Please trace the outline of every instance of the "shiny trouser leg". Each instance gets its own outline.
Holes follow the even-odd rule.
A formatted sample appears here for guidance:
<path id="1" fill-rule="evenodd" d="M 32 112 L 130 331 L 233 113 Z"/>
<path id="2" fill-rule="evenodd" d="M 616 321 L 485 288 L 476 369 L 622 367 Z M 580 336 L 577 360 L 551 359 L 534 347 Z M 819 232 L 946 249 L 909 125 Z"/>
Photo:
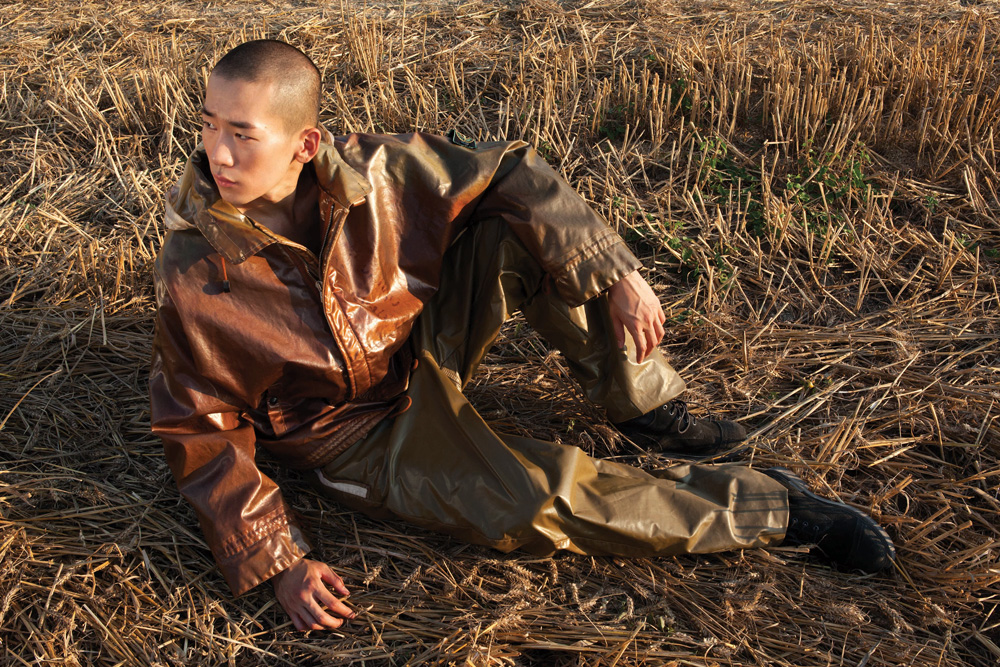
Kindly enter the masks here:
<path id="1" fill-rule="evenodd" d="M 543 270 L 501 221 L 483 221 L 460 237 L 447 255 L 440 289 L 419 318 L 412 338 L 416 349 L 427 351 L 460 390 L 465 387 L 498 335 L 502 323 L 519 309 L 533 329 L 560 351 L 589 400 L 605 408 L 611 422 L 621 422 L 651 411 L 682 393 L 685 386 L 679 375 L 655 349 L 642 364 L 633 363 L 634 353 L 617 348 L 606 295 L 601 294 L 578 308 L 570 308 L 546 279 Z"/>
<path id="2" fill-rule="evenodd" d="M 637 367 L 615 346 L 604 296 L 593 299 L 582 309 L 570 309 L 557 295 L 546 290 L 543 272 L 503 223 L 486 221 L 467 231 L 450 250 L 441 289 L 422 314 L 412 338 L 418 362 L 407 393 L 412 402 L 408 410 L 379 424 L 371 433 L 316 472 L 318 488 L 350 506 L 376 516 L 392 516 L 469 541 L 508 551 L 519 547 L 543 555 L 562 548 L 579 553 L 646 556 L 709 552 L 764 545 L 781 540 L 788 519 L 785 488 L 770 478 L 746 467 L 685 465 L 650 473 L 618 463 L 591 458 L 578 448 L 521 437 L 494 434 L 461 393 L 507 316 L 520 308 L 534 328 L 562 351 L 589 398 L 606 407 L 613 420 L 626 419 L 663 404 L 684 387 L 660 355 Z"/>

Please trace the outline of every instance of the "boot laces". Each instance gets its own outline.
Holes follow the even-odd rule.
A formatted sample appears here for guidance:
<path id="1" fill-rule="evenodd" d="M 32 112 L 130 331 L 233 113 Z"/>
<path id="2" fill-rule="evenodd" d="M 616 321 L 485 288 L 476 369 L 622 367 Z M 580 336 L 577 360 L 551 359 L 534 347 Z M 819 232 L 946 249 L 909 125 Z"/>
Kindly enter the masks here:
<path id="1" fill-rule="evenodd" d="M 793 516 L 789 523 L 789 532 L 794 534 L 801 542 L 818 544 L 819 542 L 822 528 L 818 522 L 806 520 L 801 520 Z"/>
<path id="2" fill-rule="evenodd" d="M 685 401 L 678 399 L 674 399 L 660 407 L 667 412 L 677 425 L 677 433 L 683 433 L 696 424 L 697 420 L 688 412 L 688 408 Z"/>

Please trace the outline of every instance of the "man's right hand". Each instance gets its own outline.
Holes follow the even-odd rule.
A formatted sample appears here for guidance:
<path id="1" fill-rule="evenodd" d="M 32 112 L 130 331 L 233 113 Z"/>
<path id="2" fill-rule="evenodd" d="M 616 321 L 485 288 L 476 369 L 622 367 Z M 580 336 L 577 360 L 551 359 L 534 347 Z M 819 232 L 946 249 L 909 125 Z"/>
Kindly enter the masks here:
<path id="1" fill-rule="evenodd" d="M 663 339 L 666 316 L 654 292 L 638 271 L 634 271 L 608 289 L 609 304 L 614 333 L 619 347 L 624 347 L 626 329 L 632 337 L 636 350 L 636 362 L 641 364 Z"/>
<path id="2" fill-rule="evenodd" d="M 306 559 L 302 559 L 272 578 L 276 597 L 299 631 L 331 629 L 339 628 L 345 620 L 353 618 L 356 614 L 331 592 L 330 587 L 338 594 L 347 597 L 349 593 L 340 577 L 325 563 Z"/>

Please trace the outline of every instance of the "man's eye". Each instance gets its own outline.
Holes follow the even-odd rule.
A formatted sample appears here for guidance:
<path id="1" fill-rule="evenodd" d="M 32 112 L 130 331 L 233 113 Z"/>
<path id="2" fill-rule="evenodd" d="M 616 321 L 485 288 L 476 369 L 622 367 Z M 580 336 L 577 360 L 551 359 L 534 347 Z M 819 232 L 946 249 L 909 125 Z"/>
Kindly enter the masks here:
<path id="1" fill-rule="evenodd" d="M 247 135 L 238 133 L 235 136 L 239 139 L 245 141 L 249 141 L 253 139 L 253 138 Z"/>
<path id="2" fill-rule="evenodd" d="M 215 128 L 214 124 L 208 121 L 203 121 L 203 129 L 212 130 L 216 129 Z"/>

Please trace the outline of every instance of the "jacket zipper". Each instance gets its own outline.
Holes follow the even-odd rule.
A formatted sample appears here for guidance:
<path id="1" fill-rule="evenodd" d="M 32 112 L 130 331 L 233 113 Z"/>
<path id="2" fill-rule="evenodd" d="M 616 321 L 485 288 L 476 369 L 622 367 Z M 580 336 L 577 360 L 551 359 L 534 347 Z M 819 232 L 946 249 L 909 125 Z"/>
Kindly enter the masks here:
<path id="1" fill-rule="evenodd" d="M 330 223 L 327 227 L 326 233 L 320 247 L 320 257 L 315 256 L 307 247 L 290 241 L 278 241 L 285 247 L 287 255 L 294 256 L 288 249 L 294 249 L 297 254 L 305 255 L 308 261 L 296 256 L 296 262 L 304 266 L 306 275 L 312 280 L 321 296 L 323 292 L 322 257 L 326 250 L 341 231 L 349 209 L 335 206 L 331 206 Z M 328 326 L 333 327 L 327 316 Z"/>
<path id="2" fill-rule="evenodd" d="M 328 328 L 337 342 L 345 367 L 348 391 L 347 396 L 348 400 L 355 398 L 359 394 L 352 360 L 348 353 L 339 333 L 335 327 L 327 307 L 323 289 L 324 279 L 320 262 L 309 249 L 291 242 L 282 242 L 283 249 L 290 260 L 299 270 L 301 274 L 314 281 L 315 286 L 320 297 L 320 306 L 323 312 Z M 349 211 L 346 207 L 331 210 L 331 222 L 322 246 L 321 253 L 326 250 L 339 234 Z"/>
<path id="3" fill-rule="evenodd" d="M 308 281 L 312 281 L 322 295 L 321 284 L 318 266 L 312 253 L 307 249 L 288 244 L 281 244 L 286 255 L 293 264 L 298 268 L 300 272 Z M 301 256 L 306 253 L 305 259 Z"/>
<path id="4" fill-rule="evenodd" d="M 317 283 L 320 294 L 321 306 L 329 328 L 338 344 L 345 367 L 348 384 L 348 401 L 356 398 L 359 394 L 359 380 L 356 375 L 355 360 L 350 354 L 348 342 L 344 337 L 354 335 L 353 330 L 348 323 L 349 332 L 345 333 L 337 329 L 332 321 L 323 291 L 326 276 L 322 275 Z M 341 232 L 351 208 L 331 206 L 330 223 L 328 227 L 326 236 L 321 247 L 321 255 L 329 251 Z M 339 302 L 331 307 L 340 307 Z M 320 265 L 320 272 L 323 273 L 323 267 Z M 330 301 L 337 301 L 332 296 Z M 359 342 L 355 338 L 355 343 Z"/>

